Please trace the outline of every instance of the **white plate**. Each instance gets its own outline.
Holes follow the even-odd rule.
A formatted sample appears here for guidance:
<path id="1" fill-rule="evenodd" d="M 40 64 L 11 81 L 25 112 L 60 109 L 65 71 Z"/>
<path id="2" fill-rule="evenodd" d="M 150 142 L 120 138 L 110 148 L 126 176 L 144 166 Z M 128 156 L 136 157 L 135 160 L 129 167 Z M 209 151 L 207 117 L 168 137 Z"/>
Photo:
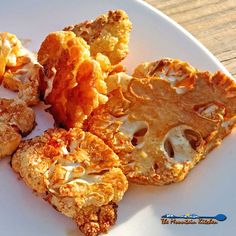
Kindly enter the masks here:
<path id="1" fill-rule="evenodd" d="M 145 235 L 152 236 L 219 235 L 232 235 L 236 230 L 236 189 L 233 183 L 236 177 L 236 161 L 235 154 L 236 148 L 235 143 L 236 131 L 224 140 L 223 144 L 215 150 L 191 172 L 184 182 L 163 187 L 141 186 L 131 185 L 123 200 L 119 205 L 117 225 L 110 230 L 109 235 L 115 236 L 126 235 L 141 236 Z M 130 54 L 124 63 L 130 72 L 139 62 L 154 60 L 163 57 L 173 57 L 188 61 L 198 68 L 212 71 L 221 70 L 228 73 L 224 67 L 195 39 L 178 25 L 163 14 L 141 1 L 130 0 L 125 1 L 107 0 L 94 1 L 90 0 L 50 0 L 17 1 L 9 0 L 1 2 L 0 13 L 0 31 L 8 31 L 14 33 L 20 38 L 33 39 L 29 49 L 38 50 L 40 43 L 49 32 L 59 30 L 68 25 L 92 18 L 111 9 L 121 8 L 127 11 L 133 24 L 130 46 Z M 23 181 L 19 181 L 9 166 L 9 158 L 0 162 L 0 235 L 7 236 L 69 236 L 80 235 L 73 221 L 57 212 L 45 202 L 34 195 L 30 189 L 26 187 Z M 201 215 L 215 215 L 221 212 L 227 216 L 227 220 L 216 225 L 162 225 L 160 220 L 161 216 L 168 213 L 176 214 L 195 213 Z M 49 115 L 43 112 L 41 108 L 36 108 L 38 125 L 31 135 L 39 134 L 48 127 L 52 126 L 53 122 Z M 1 88 L 0 96 L 12 96 Z"/>

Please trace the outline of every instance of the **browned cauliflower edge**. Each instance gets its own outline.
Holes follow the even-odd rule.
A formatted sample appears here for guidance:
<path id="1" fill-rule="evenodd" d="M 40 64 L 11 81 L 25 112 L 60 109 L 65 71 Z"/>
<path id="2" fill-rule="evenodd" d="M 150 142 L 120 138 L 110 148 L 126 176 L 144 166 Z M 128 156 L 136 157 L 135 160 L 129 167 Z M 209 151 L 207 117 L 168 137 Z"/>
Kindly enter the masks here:
<path id="1" fill-rule="evenodd" d="M 82 23 L 72 26 L 67 27 L 63 30 L 69 31 L 73 31 L 78 37 L 82 37 L 90 46 L 91 50 L 91 55 L 95 56 L 99 53 L 101 53 L 108 57 L 112 64 L 114 65 L 119 63 L 127 56 L 128 52 L 128 45 L 129 41 L 130 33 L 132 26 L 127 14 L 122 10 L 114 10 L 102 15 L 98 17 L 93 21 L 86 21 Z"/>
<path id="2" fill-rule="evenodd" d="M 128 183 L 126 178 L 119 167 L 120 164 L 118 156 L 100 139 L 89 132 L 85 132 L 78 129 L 72 129 L 68 131 L 56 128 L 47 131 L 41 136 L 26 141 L 22 141 L 18 149 L 11 159 L 12 167 L 22 178 L 26 184 L 39 194 L 56 209 L 67 216 L 73 218 L 78 225 L 80 229 L 85 235 L 94 236 L 106 231 L 116 222 L 116 214 L 117 204 L 122 198 L 128 187 Z"/>
<path id="3" fill-rule="evenodd" d="M 18 92 L 18 98 L 25 101 L 27 105 L 31 106 L 39 104 L 39 72 L 41 67 L 37 61 L 35 55 L 23 47 L 19 39 L 13 34 L 6 32 L 0 32 L 0 84 L 2 83 L 5 88 Z"/>
<path id="4" fill-rule="evenodd" d="M 10 99 L 0 98 L 0 159 L 4 157 L 12 154 L 17 148 L 21 140 L 21 135 L 25 136 L 31 132 L 35 125 L 35 114 L 33 110 L 26 105 L 24 101 L 16 99 Z"/>

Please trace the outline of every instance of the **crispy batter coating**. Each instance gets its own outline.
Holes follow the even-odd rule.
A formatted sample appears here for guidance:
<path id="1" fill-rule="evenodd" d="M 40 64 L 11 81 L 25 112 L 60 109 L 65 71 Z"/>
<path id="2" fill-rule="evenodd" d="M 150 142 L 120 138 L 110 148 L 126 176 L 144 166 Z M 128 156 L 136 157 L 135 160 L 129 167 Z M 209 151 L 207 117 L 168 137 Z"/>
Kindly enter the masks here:
<path id="1" fill-rule="evenodd" d="M 182 68 L 178 75 L 183 72 L 183 81 L 171 83 L 170 81 L 177 81 L 178 77 L 171 73 L 171 76 L 162 72 L 161 77 L 131 79 L 126 92 L 120 88 L 110 92 L 108 102 L 95 110 L 85 123 L 84 128 L 101 138 L 107 144 L 118 154 L 122 163 L 122 169 L 130 181 L 142 184 L 149 184 L 162 185 L 181 181 L 186 177 L 188 173 L 201 159 L 205 157 L 206 153 L 219 144 L 225 135 L 230 132 L 235 123 L 236 107 L 236 87 L 234 82 L 220 72 L 213 75 L 209 73 L 189 70 L 190 66 L 187 68 Z M 221 130 L 225 126 L 225 122 L 228 122 L 227 129 Z M 188 75 L 184 74 L 189 71 Z"/>
<path id="2" fill-rule="evenodd" d="M 48 35 L 42 44 L 38 54 L 38 59 L 44 68 L 44 73 L 41 73 L 40 78 L 40 88 L 42 96 L 47 104 L 51 105 L 50 109 L 49 109 L 57 123 L 62 126 L 68 128 L 79 126 L 84 119 L 91 113 L 93 109 L 107 101 L 106 92 L 106 84 L 104 81 L 104 71 L 109 60 L 100 54 L 97 56 L 98 60 L 92 59 L 90 55 L 89 47 L 83 39 L 78 37 L 72 32 L 60 31 L 62 32 L 55 32 Z"/>
<path id="3" fill-rule="evenodd" d="M 6 32 L 0 33 L 0 83 L 2 82 L 5 87 L 13 91 L 18 91 L 18 97 L 26 102 L 28 106 L 36 105 L 39 101 L 39 74 L 40 66 L 36 60 L 36 57 L 22 46 L 21 42 L 19 41 L 15 35 Z"/>
<path id="4" fill-rule="evenodd" d="M 86 21 L 82 23 L 72 26 L 67 27 L 63 30 L 72 31 L 78 36 L 81 37 L 90 45 L 91 49 L 91 55 L 96 56 L 98 52 L 106 55 L 110 60 L 113 65 L 117 64 L 127 56 L 128 52 L 128 47 L 129 37 L 132 26 L 131 22 L 130 22 L 127 14 L 122 10 L 116 10 L 114 11 L 110 11 L 106 14 L 101 15 L 93 21 Z"/>
<path id="5" fill-rule="evenodd" d="M 0 98 L 0 159 L 8 155 L 10 155 L 15 151 L 19 144 L 21 140 L 21 135 L 27 135 L 34 128 L 35 122 L 35 116 L 34 112 L 31 108 L 27 107 L 25 103 L 20 100 L 6 99 Z"/>
<path id="6" fill-rule="evenodd" d="M 83 233 L 89 236 L 94 236 L 106 231 L 115 223 L 117 204 L 121 199 L 128 186 L 127 179 L 119 167 L 119 158 L 102 140 L 90 133 L 82 131 L 78 129 L 71 129 L 68 131 L 56 128 L 47 130 L 43 135 L 30 140 L 22 141 L 17 151 L 12 158 L 12 167 L 21 176 L 28 186 L 32 188 L 54 207 L 65 215 L 74 219 Z"/>

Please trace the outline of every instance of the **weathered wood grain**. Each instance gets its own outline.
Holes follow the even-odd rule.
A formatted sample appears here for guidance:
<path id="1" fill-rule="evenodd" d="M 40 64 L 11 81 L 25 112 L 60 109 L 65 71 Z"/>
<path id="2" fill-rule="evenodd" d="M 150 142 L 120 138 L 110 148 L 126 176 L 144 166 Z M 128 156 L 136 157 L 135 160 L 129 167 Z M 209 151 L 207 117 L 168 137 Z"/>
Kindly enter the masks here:
<path id="1" fill-rule="evenodd" d="M 209 49 L 224 65 L 231 73 L 232 75 L 236 77 L 236 0 L 147 0 L 145 1 L 162 11 L 184 27 L 191 33 Z"/>

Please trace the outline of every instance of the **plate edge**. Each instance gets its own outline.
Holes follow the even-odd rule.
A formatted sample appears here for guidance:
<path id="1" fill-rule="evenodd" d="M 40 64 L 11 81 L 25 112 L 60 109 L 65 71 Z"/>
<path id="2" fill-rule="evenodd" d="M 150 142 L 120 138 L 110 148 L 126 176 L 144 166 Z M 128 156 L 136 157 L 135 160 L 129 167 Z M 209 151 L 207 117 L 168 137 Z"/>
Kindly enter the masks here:
<path id="1" fill-rule="evenodd" d="M 213 53 L 212 53 L 195 37 L 188 31 L 182 26 L 164 13 L 160 10 L 151 5 L 143 0 L 133 0 L 133 2 L 135 2 L 145 7 L 154 12 L 167 21 L 172 25 L 176 27 L 188 38 L 192 41 L 216 64 L 216 66 L 220 68 L 219 69 L 229 77 L 234 80 L 235 80 L 233 76 L 231 74 L 226 68 Z"/>

